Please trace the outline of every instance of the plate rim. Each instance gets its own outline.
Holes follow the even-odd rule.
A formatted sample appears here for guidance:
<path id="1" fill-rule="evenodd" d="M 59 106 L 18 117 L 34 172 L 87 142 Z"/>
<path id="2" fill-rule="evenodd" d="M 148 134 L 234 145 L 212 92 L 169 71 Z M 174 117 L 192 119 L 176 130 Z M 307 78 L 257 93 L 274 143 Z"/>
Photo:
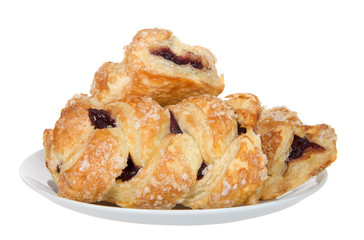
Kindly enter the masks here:
<path id="1" fill-rule="evenodd" d="M 278 205 L 289 205 L 285 207 L 281 207 L 281 209 L 270 212 L 271 213 L 285 209 L 295 204 L 316 192 L 324 186 L 328 178 L 328 174 L 326 169 L 321 172 L 312 178 L 316 178 L 317 185 L 304 192 L 294 195 L 279 199 L 270 200 L 254 205 L 225 208 L 203 209 L 161 209 L 148 209 L 126 208 L 115 206 L 107 206 L 70 200 L 65 198 L 61 198 L 56 194 L 52 194 L 32 184 L 27 178 L 31 179 L 28 174 L 25 174 L 26 170 L 26 165 L 37 157 L 37 155 L 44 154 L 44 148 L 29 155 L 21 162 L 19 169 L 19 174 L 24 183 L 33 190 L 37 192 L 55 203 L 64 207 L 86 214 L 98 217 L 99 216 L 78 210 L 77 209 L 85 210 L 89 209 L 107 213 L 126 214 L 144 215 L 152 217 L 154 216 L 163 217 L 173 216 L 174 217 L 197 217 L 195 216 L 203 217 L 222 214 L 224 215 L 235 214 L 246 212 L 251 212 L 257 210 L 262 210 L 271 208 Z M 220 223 L 244 220 L 245 218 L 241 218 L 240 220 L 222 221 L 215 223 Z M 151 223 L 153 222 L 133 221 L 124 220 L 127 222 L 147 223 Z M 100 216 L 102 218 L 117 220 L 116 218 L 104 217 Z M 311 180 L 308 180 L 298 188 L 302 187 Z M 167 223 L 162 224 L 182 225 L 181 224 Z M 52 180 L 50 173 L 49 175 L 50 180 Z M 321 178 L 318 183 L 317 178 Z M 190 225 L 188 224 L 182 224 L 183 225 Z M 270 213 L 262 214 L 265 215 Z"/>

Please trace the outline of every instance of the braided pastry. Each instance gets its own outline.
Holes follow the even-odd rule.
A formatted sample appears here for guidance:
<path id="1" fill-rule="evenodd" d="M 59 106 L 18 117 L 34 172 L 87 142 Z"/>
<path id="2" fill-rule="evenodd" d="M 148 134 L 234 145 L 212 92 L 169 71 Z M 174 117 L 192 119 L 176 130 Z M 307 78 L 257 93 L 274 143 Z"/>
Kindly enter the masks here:
<path id="1" fill-rule="evenodd" d="M 311 177 L 316 175 L 329 166 L 336 160 L 337 153 L 336 146 L 336 135 L 334 129 L 325 124 L 321 124 L 312 126 L 304 125 L 298 117 L 296 113 L 291 111 L 285 107 L 277 107 L 270 109 L 265 109 L 258 123 L 258 132 L 261 136 L 262 148 L 268 159 L 267 170 L 268 168 L 268 178 L 258 191 L 255 196 L 250 199 L 250 204 L 256 203 L 259 199 L 266 200 L 275 198 L 301 185 Z"/>
<path id="2" fill-rule="evenodd" d="M 46 162 L 59 191 L 59 196 L 84 202 L 109 201 L 124 207 L 169 209 L 180 203 L 191 208 L 213 208 L 239 206 L 245 202 L 265 180 L 267 173 L 266 166 L 267 160 L 262 151 L 259 137 L 250 129 L 246 134 L 238 135 L 237 114 L 220 99 L 207 95 L 189 98 L 175 105 L 171 105 L 164 109 L 151 98 L 131 96 L 122 101 L 102 105 L 85 95 L 79 95 L 70 100 L 63 110 L 54 130 L 44 130 L 44 144 L 46 151 Z M 93 145 L 98 142 L 98 146 Z"/>
<path id="3" fill-rule="evenodd" d="M 145 29 L 140 31 L 134 36 L 133 40 L 129 45 L 125 47 L 125 56 L 122 63 L 116 63 L 108 62 L 101 66 L 99 70 L 95 73 L 95 77 L 90 91 L 100 102 L 107 103 L 132 95 L 139 96 L 149 96 L 164 106 L 177 103 L 182 100 L 190 96 L 205 94 L 216 96 L 222 92 L 224 88 L 224 83 L 223 78 L 218 76 L 217 71 L 215 66 L 216 58 L 208 49 L 201 47 L 188 45 L 180 42 L 169 30 L 159 29 Z"/>
<path id="4" fill-rule="evenodd" d="M 101 201 L 103 197 L 111 188 L 116 178 L 126 166 L 128 154 L 127 141 L 120 127 L 116 126 L 114 121 L 107 112 L 97 109 L 99 106 L 85 95 L 77 95 L 69 101 L 66 106 L 62 111 L 60 117 L 56 123 L 54 129 L 46 129 L 43 136 L 46 153 L 46 164 L 58 188 L 58 192 L 59 196 L 79 201 L 88 202 L 92 202 Z"/>
<path id="5" fill-rule="evenodd" d="M 211 208 L 237 206 L 241 205 L 249 196 L 253 194 L 266 178 L 266 170 L 265 166 L 267 162 L 265 155 L 261 151 L 261 145 L 259 137 L 252 131 L 248 131 L 245 135 L 239 135 L 237 120 L 234 111 L 220 100 L 207 95 L 198 97 L 191 97 L 169 108 L 171 112 L 175 117 L 178 122 L 182 132 L 190 134 L 195 140 L 199 147 L 204 162 L 202 166 L 209 171 L 202 171 L 203 178 L 198 181 L 191 189 L 188 194 L 186 200 L 181 204 L 193 208 Z"/>

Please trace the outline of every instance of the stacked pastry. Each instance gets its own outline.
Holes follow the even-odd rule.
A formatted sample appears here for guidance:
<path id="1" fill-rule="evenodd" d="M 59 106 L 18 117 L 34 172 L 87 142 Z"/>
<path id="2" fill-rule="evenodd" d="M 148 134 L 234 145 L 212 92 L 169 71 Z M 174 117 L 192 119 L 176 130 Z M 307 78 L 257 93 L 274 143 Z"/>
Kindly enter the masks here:
<path id="1" fill-rule="evenodd" d="M 180 204 L 193 209 L 232 207 L 244 204 L 255 204 L 262 200 L 275 198 L 297 187 L 329 166 L 336 158 L 336 135 L 332 128 L 324 124 L 309 126 L 303 124 L 295 113 L 284 107 L 265 109 L 255 95 L 246 93 L 232 94 L 223 99 L 216 97 L 223 91 L 224 85 L 223 77 L 217 74 L 215 56 L 207 49 L 181 43 L 169 30 L 157 29 L 147 29 L 138 32 L 131 43 L 125 48 L 125 56 L 121 63 L 106 62 L 96 73 L 91 89 L 91 95 L 78 94 L 68 101 L 53 129 L 46 129 L 43 136 L 46 153 L 46 164 L 57 186 L 59 197 L 85 202 L 109 201 L 123 207 L 138 208 L 170 209 Z"/>

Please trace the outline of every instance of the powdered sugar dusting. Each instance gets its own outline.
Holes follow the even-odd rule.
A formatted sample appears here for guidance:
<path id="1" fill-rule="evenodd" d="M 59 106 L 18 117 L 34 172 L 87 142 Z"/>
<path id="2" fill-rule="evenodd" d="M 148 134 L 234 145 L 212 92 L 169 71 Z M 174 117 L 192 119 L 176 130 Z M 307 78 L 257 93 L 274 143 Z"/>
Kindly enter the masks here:
<path id="1" fill-rule="evenodd" d="M 320 140 L 325 139 L 332 141 L 338 140 L 337 139 L 337 135 L 335 133 L 334 129 L 329 127 L 328 125 L 320 125 L 323 127 L 321 127 L 319 132 L 318 133 L 318 138 L 319 136 Z"/>
<path id="2" fill-rule="evenodd" d="M 87 155 L 82 162 L 80 167 L 79 171 L 83 172 L 87 171 L 90 166 L 90 164 L 88 160 Z"/>
<path id="3" fill-rule="evenodd" d="M 160 117 L 158 113 L 157 109 L 153 108 L 149 109 L 145 114 L 145 118 L 148 119 L 152 119 L 156 121 L 160 119 Z"/>
<path id="4" fill-rule="evenodd" d="M 273 121 L 281 122 L 282 121 L 289 121 L 298 125 L 300 125 L 302 124 L 298 117 L 296 112 L 291 111 L 285 107 L 277 107 L 267 110 L 269 112 L 269 116 L 273 119 Z"/>
<path id="5" fill-rule="evenodd" d="M 187 181 L 189 179 L 189 175 L 187 173 L 183 173 L 182 178 L 183 180 Z"/>
<path id="6" fill-rule="evenodd" d="M 134 121 L 134 127 L 135 129 L 139 129 L 141 126 L 141 124 L 138 118 L 135 118 Z"/>
<path id="7" fill-rule="evenodd" d="M 230 191 L 231 191 L 232 187 L 230 183 L 224 178 L 222 184 L 223 182 L 223 187 L 222 191 L 221 196 L 227 196 Z"/>

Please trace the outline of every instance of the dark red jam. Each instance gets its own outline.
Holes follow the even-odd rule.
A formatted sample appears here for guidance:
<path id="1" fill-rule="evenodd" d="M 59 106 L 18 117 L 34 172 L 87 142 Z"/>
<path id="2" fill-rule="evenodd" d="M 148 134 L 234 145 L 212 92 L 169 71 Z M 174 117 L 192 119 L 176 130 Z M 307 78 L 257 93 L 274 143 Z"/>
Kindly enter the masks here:
<path id="1" fill-rule="evenodd" d="M 245 134 L 247 131 L 245 127 L 243 127 L 238 123 L 237 122 L 238 128 L 238 135 Z"/>
<path id="2" fill-rule="evenodd" d="M 171 61 L 176 64 L 179 65 L 185 65 L 189 64 L 193 67 L 197 69 L 201 69 L 204 67 L 200 59 L 200 58 L 195 59 L 196 57 L 193 58 L 191 57 L 192 53 L 190 55 L 188 54 L 185 56 L 176 56 L 170 48 L 161 48 L 161 49 L 153 51 L 151 51 L 151 54 L 156 56 L 160 56 L 167 60 Z"/>
<path id="3" fill-rule="evenodd" d="M 61 169 L 60 165 L 61 164 L 57 165 L 56 169 L 57 173 L 60 173 Z"/>
<path id="4" fill-rule="evenodd" d="M 183 132 L 181 130 L 179 125 L 174 116 L 172 112 L 170 112 L 170 132 L 176 134 L 182 134 Z"/>
<path id="5" fill-rule="evenodd" d="M 91 125 L 94 126 L 94 129 L 101 129 L 111 127 L 116 127 L 115 122 L 115 120 L 111 117 L 110 113 L 104 110 L 101 110 L 89 108 L 88 110 L 88 114 L 91 122 Z"/>
<path id="6" fill-rule="evenodd" d="M 323 149 L 322 147 L 312 142 L 311 142 L 306 138 L 301 138 L 295 134 L 294 139 L 291 145 L 291 151 L 288 158 L 288 161 L 294 160 L 299 158 L 302 157 L 302 156 L 304 152 L 307 148 L 318 149 Z"/>
<path id="7" fill-rule="evenodd" d="M 138 172 L 140 168 L 133 163 L 131 155 L 129 154 L 127 161 L 127 167 L 123 169 L 121 174 L 115 179 L 120 179 L 124 182 L 125 181 L 127 181 L 134 177 Z"/>
<path id="8" fill-rule="evenodd" d="M 208 166 L 205 164 L 207 163 L 203 162 L 200 167 L 197 174 L 197 180 L 198 180 L 202 179 L 204 175 L 203 174 L 204 169 Z"/>

